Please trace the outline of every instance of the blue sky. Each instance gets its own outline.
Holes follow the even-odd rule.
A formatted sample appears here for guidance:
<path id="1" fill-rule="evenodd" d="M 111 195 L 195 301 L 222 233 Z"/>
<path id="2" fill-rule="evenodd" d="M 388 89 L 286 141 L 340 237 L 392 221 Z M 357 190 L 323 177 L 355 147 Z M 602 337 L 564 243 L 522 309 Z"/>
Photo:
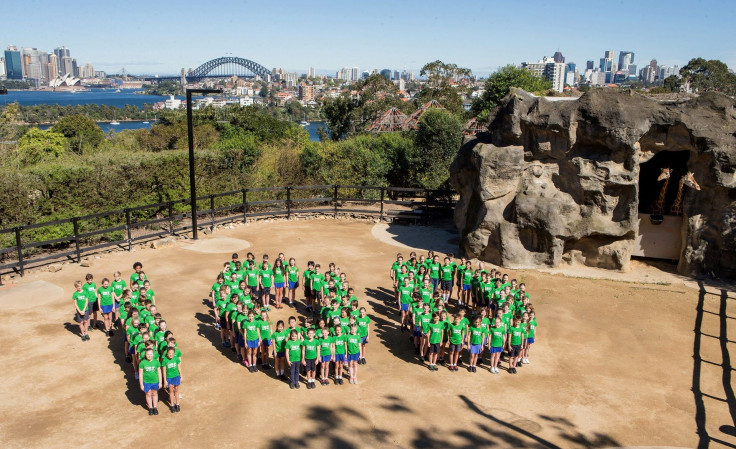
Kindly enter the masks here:
<path id="1" fill-rule="evenodd" d="M 584 67 L 586 60 L 598 61 L 606 50 L 634 50 L 639 68 L 655 57 L 660 64 L 683 65 L 694 56 L 721 60 L 736 69 L 736 0 L 544 1 L 539 0 L 497 1 L 373 0 L 252 2 L 227 0 L 193 1 L 186 0 L 110 1 L 74 0 L 70 2 L 25 0 L 4 2 L 0 46 L 13 44 L 49 51 L 60 45 L 68 46 L 80 65 L 89 62 L 99 69 L 116 72 L 125 67 L 130 73 L 175 74 L 181 68 L 193 68 L 210 59 L 228 54 L 251 59 L 269 68 L 278 67 L 303 73 L 312 65 L 320 73 L 332 73 L 344 66 L 366 69 L 420 69 L 424 63 L 438 59 L 471 68 L 475 74 L 484 76 L 505 64 L 536 60 L 560 50 L 568 60 Z"/>

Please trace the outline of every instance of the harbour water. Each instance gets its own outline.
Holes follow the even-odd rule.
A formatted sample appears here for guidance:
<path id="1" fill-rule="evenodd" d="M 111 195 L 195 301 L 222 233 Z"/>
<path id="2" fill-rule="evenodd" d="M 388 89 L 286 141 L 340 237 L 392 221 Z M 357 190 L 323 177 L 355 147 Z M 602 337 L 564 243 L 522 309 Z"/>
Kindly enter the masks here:
<path id="1" fill-rule="evenodd" d="M 139 90 L 133 89 L 124 89 L 117 93 L 114 89 L 91 89 L 87 91 L 82 92 L 24 91 L 9 91 L 7 95 L 0 96 L 0 105 L 4 106 L 10 103 L 17 103 L 23 106 L 38 105 L 44 104 L 65 106 L 70 105 L 98 104 L 119 107 L 127 105 L 133 105 L 142 109 L 144 104 L 151 104 L 163 101 L 168 97 L 152 95 L 138 94 Z M 148 124 L 138 121 L 132 121 L 122 122 L 118 125 L 111 125 L 105 122 L 98 123 L 104 132 L 118 132 L 123 130 L 149 128 L 153 123 L 152 119 Z M 320 141 L 316 130 L 323 123 L 319 122 L 313 122 L 305 127 L 312 141 Z M 38 127 L 45 130 L 49 125 Z M 176 97 L 180 99 L 185 99 L 185 97 Z"/>

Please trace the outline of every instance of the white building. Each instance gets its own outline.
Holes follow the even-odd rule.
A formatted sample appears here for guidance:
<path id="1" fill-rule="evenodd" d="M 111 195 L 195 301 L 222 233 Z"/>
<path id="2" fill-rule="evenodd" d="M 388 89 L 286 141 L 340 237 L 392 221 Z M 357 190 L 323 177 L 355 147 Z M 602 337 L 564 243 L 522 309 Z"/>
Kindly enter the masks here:
<path id="1" fill-rule="evenodd" d="M 308 73 L 308 77 L 311 78 L 315 78 L 315 68 L 313 67 L 309 67 Z"/>
<path id="2" fill-rule="evenodd" d="M 542 77 L 552 82 L 552 87 L 554 91 L 561 92 L 564 90 L 565 80 L 565 63 L 557 63 L 551 58 L 544 57 L 536 63 L 529 63 L 523 62 L 521 66 L 532 72 L 538 76 Z"/>
<path id="3" fill-rule="evenodd" d="M 242 106 L 252 106 L 254 103 L 254 99 L 251 97 L 243 97 L 239 98 L 239 105 Z"/>
<path id="4" fill-rule="evenodd" d="M 591 86 L 602 86 L 606 84 L 606 73 L 597 69 L 596 70 L 590 71 L 590 75 L 589 80 Z M 588 73 L 586 70 L 586 75 Z"/>
<path id="5" fill-rule="evenodd" d="M 176 99 L 175 96 L 171 95 L 164 103 L 164 108 L 169 109 L 180 109 L 182 104 L 182 102 L 180 99 Z"/>

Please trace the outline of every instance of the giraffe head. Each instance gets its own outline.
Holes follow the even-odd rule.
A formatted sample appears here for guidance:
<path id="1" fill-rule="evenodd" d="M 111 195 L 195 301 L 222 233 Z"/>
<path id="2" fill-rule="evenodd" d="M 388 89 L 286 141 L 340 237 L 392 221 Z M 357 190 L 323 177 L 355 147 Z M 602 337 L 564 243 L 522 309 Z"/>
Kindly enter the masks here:
<path id="1" fill-rule="evenodd" d="M 671 169 L 666 167 L 663 167 L 661 173 L 657 179 L 657 181 L 661 181 L 670 178 L 671 173 Z"/>
<path id="2" fill-rule="evenodd" d="M 687 173 L 682 179 L 684 184 L 691 188 L 699 191 L 701 189 L 699 185 L 694 178 L 694 174 L 691 172 L 687 172 Z"/>

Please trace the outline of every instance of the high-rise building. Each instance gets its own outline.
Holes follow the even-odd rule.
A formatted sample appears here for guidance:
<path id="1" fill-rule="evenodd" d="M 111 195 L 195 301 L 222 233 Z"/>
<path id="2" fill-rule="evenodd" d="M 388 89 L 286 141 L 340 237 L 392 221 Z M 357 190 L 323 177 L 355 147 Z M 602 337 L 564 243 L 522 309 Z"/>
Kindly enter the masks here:
<path id="1" fill-rule="evenodd" d="M 5 59 L 4 57 L 0 57 L 0 78 L 5 78 L 6 74 Z"/>
<path id="2" fill-rule="evenodd" d="M 353 81 L 358 81 L 360 78 L 360 71 L 359 67 L 352 67 L 350 76 L 350 80 Z"/>
<path id="3" fill-rule="evenodd" d="M 392 73 L 390 69 L 384 69 L 380 71 L 380 75 L 390 81 Z"/>
<path id="4" fill-rule="evenodd" d="M 73 58 L 72 61 L 72 72 L 73 76 L 79 78 L 79 70 L 78 65 L 76 59 Z"/>
<path id="5" fill-rule="evenodd" d="M 22 60 L 25 76 L 28 79 L 37 80 L 37 82 L 42 81 L 43 76 L 40 57 L 40 53 L 37 48 L 25 47 L 22 50 Z"/>
<path id="6" fill-rule="evenodd" d="M 15 46 L 9 46 L 7 50 L 4 52 L 5 58 L 5 70 L 7 79 L 14 80 L 19 80 L 23 79 L 23 67 L 22 63 L 21 54 Z"/>
<path id="7" fill-rule="evenodd" d="M 58 57 L 54 54 L 49 54 L 49 61 L 47 64 L 48 77 L 47 80 L 52 81 L 59 76 L 59 70 Z"/>
<path id="8" fill-rule="evenodd" d="M 629 73 L 629 66 L 634 63 L 634 52 L 628 51 L 621 51 L 619 54 L 618 66 L 618 70 L 625 73 Z"/>
<path id="9" fill-rule="evenodd" d="M 85 79 L 94 77 L 94 67 L 89 62 L 79 69 L 80 74 L 79 72 L 79 78 Z"/>
<path id="10" fill-rule="evenodd" d="M 401 77 L 400 71 L 396 70 L 393 73 L 392 81 L 393 80 L 399 80 Z"/>
<path id="11" fill-rule="evenodd" d="M 307 78 L 314 78 L 315 76 L 315 68 L 313 67 L 309 67 L 307 76 L 309 77 Z"/>
<path id="12" fill-rule="evenodd" d="M 593 70 L 594 68 L 594 61 L 592 60 L 588 60 L 586 63 L 586 70 Z"/>
<path id="13" fill-rule="evenodd" d="M 555 63 L 563 63 L 565 62 L 565 58 L 564 57 L 560 51 L 554 52 L 553 59 Z"/>
<path id="14" fill-rule="evenodd" d="M 315 99 L 314 87 L 313 85 L 309 85 L 303 82 L 299 85 L 298 96 L 299 100 L 306 101 L 311 101 Z"/>
<path id="15" fill-rule="evenodd" d="M 573 61 L 565 65 L 565 84 L 570 85 L 568 86 L 573 86 L 577 84 L 576 69 L 576 65 Z"/>
<path id="16" fill-rule="evenodd" d="M 68 74 L 74 75 L 74 68 L 72 62 L 72 58 L 68 56 L 64 56 L 62 59 L 61 64 L 61 69 L 59 70 L 60 76 L 61 76 Z"/>
<path id="17" fill-rule="evenodd" d="M 54 49 L 54 54 L 55 54 L 57 58 L 58 68 L 59 73 L 63 75 L 65 73 L 62 65 L 63 63 L 63 58 L 66 57 L 70 57 L 70 50 L 63 46 L 62 47 L 58 47 Z"/>
<path id="18" fill-rule="evenodd" d="M 560 92 L 564 91 L 565 77 L 565 64 L 554 62 L 554 60 L 545 56 L 541 60 L 536 63 L 529 63 L 523 62 L 522 66 L 536 75 L 542 77 L 551 81 L 555 91 Z"/>
<path id="19" fill-rule="evenodd" d="M 614 51 L 613 50 L 609 51 L 605 51 L 603 59 L 601 57 L 599 67 L 602 72 L 610 72 L 614 69 L 613 65 Z"/>

